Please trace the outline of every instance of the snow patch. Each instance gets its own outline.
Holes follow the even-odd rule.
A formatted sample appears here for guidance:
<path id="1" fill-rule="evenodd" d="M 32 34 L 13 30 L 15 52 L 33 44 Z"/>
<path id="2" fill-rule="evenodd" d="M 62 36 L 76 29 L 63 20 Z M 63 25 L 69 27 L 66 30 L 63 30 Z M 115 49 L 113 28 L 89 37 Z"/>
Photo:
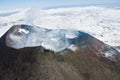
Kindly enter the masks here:
<path id="1" fill-rule="evenodd" d="M 66 33 L 66 38 L 73 38 L 77 37 L 75 34 L 71 33 Z"/>
<path id="2" fill-rule="evenodd" d="M 72 44 L 67 48 L 73 51 L 76 51 L 77 49 L 77 47 L 73 44 Z"/>
<path id="3" fill-rule="evenodd" d="M 19 31 L 17 32 L 28 34 L 30 32 L 24 29 L 20 28 L 19 28 Z"/>

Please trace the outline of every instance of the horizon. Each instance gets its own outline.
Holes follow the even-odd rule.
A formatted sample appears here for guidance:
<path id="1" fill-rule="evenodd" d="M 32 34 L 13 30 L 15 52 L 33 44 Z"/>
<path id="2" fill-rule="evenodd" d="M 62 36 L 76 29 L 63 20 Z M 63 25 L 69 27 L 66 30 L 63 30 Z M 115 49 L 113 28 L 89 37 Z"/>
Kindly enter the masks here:
<path id="1" fill-rule="evenodd" d="M 91 6 L 95 6 L 110 7 L 120 7 L 120 1 L 118 0 L 113 0 L 115 1 L 111 0 L 90 0 L 92 1 L 84 0 L 85 1 L 79 0 L 73 0 L 75 1 L 69 0 L 64 0 L 66 1 L 62 0 L 61 1 L 51 0 L 53 1 L 45 0 L 1 0 L 0 5 L 3 7 L 0 7 L 0 11 L 9 10 L 17 9 L 26 8 L 35 8 L 33 7 L 37 8 L 48 9 L 53 8 L 68 7 L 80 7 Z"/>

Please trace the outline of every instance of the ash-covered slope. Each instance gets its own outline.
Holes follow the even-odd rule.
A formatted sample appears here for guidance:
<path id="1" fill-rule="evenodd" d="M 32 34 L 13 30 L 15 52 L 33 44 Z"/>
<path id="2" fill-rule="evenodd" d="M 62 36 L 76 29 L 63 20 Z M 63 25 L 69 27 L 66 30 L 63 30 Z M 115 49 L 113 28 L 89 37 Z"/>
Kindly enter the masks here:
<path id="1" fill-rule="evenodd" d="M 58 52 L 50 51 L 49 49 L 45 49 L 44 46 L 41 45 L 37 47 L 27 47 L 19 49 L 18 49 L 11 48 L 11 46 L 7 44 L 6 40 L 8 39 L 7 36 L 14 31 L 14 29 L 22 27 L 23 31 L 27 29 L 25 28 L 29 26 L 27 25 L 16 25 L 18 26 L 13 26 L 0 40 L 0 79 L 3 80 L 119 80 L 120 78 L 120 67 L 119 52 L 118 52 L 113 48 L 96 39 L 88 34 L 84 33 L 79 31 L 79 35 L 71 40 L 70 41 L 76 48 L 75 50 L 67 48 L 64 49 Z M 29 27 L 29 29 L 27 28 L 28 31 L 31 31 Z M 111 56 L 105 56 L 109 54 Z M 15 35 L 19 35 L 21 34 L 17 34 Z"/>

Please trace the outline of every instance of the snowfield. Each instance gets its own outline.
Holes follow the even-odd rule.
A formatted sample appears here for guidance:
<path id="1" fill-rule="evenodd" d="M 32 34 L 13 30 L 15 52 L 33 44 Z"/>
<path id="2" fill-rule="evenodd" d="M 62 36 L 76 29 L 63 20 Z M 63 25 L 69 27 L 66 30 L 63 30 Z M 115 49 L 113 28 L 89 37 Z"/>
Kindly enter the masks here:
<path id="1" fill-rule="evenodd" d="M 8 11 L 4 12 L 0 11 L 0 38 L 12 25 L 19 24 L 29 24 L 29 25 L 41 27 L 49 29 L 65 29 L 80 30 L 86 32 L 104 42 L 112 46 L 120 46 L 120 9 L 116 8 L 112 8 L 96 7 L 93 6 L 89 7 L 84 7 L 66 8 L 50 9 L 46 10 L 36 9 L 21 9 L 12 11 Z M 73 35 L 68 33 L 67 37 L 71 37 L 69 38 L 76 37 Z M 21 31 L 22 33 L 22 30 Z"/>

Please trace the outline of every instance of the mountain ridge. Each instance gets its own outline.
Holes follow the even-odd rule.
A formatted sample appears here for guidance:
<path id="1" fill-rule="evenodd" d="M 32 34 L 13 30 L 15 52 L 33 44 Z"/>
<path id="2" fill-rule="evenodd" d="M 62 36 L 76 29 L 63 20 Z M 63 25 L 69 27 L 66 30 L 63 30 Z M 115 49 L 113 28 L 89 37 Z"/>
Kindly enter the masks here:
<path id="1" fill-rule="evenodd" d="M 109 51 L 110 50 L 114 52 L 118 52 L 111 47 L 98 40 L 91 36 L 87 34 L 84 35 L 86 36 L 79 36 L 79 39 L 76 39 L 77 42 L 75 43 L 78 45 L 78 49 L 74 51 L 70 50 L 71 49 L 66 49 L 61 52 L 55 52 L 44 48 L 40 46 L 36 47 L 26 47 L 19 49 L 15 49 L 7 46 L 6 43 L 6 35 L 10 33 L 8 32 L 13 30 L 10 29 L 5 35 L 0 38 L 0 79 L 3 80 L 119 80 L 120 78 L 120 63 L 118 55 L 114 57 L 112 58 L 114 59 L 104 57 L 101 53 L 102 51 L 107 50 Z M 84 45 L 88 45 L 88 48 L 84 47 Z"/>

